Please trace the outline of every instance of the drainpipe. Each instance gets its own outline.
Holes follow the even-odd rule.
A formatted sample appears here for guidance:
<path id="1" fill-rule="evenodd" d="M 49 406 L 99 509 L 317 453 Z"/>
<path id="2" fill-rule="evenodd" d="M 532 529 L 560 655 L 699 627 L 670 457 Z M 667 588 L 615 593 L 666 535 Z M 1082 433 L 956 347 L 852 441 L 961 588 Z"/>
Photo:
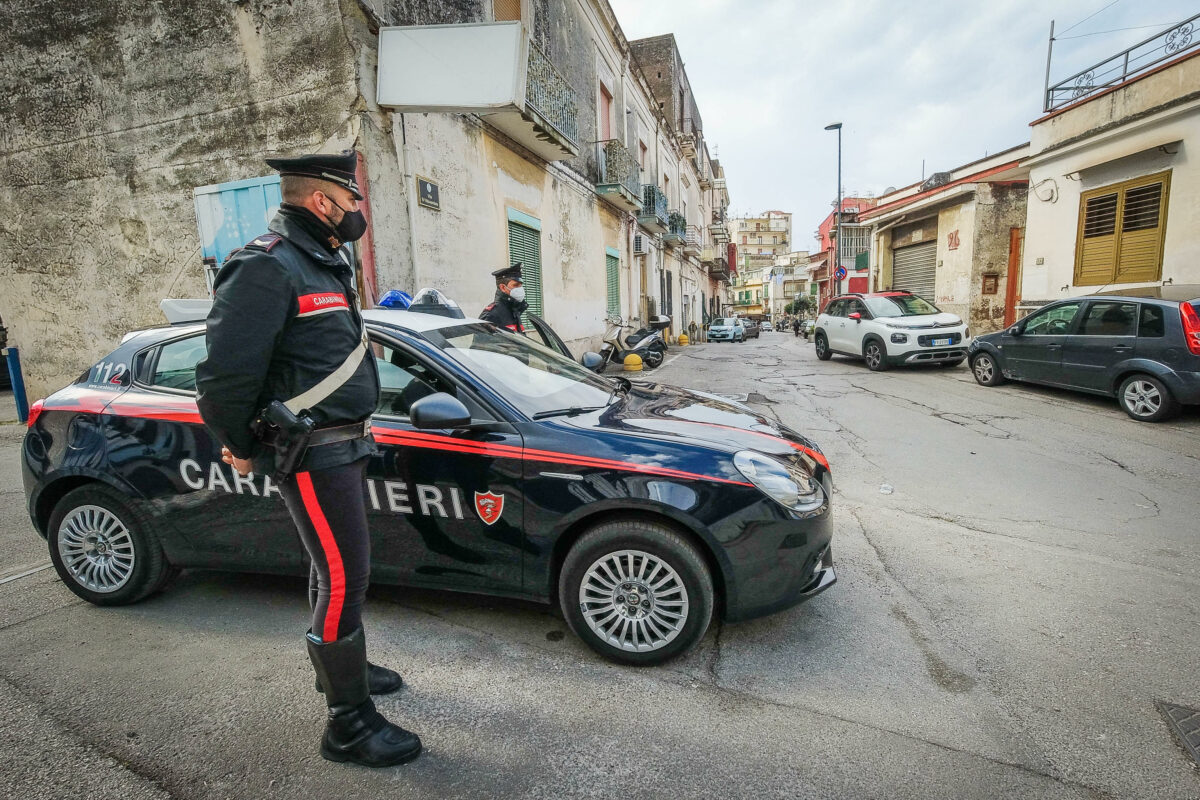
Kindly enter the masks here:
<path id="1" fill-rule="evenodd" d="M 416 218 L 414 192 L 415 194 L 415 174 L 410 168 L 410 156 L 407 145 L 405 114 L 399 113 L 401 140 L 399 153 L 400 157 L 400 167 L 404 184 L 402 188 L 405 199 L 409 231 L 408 239 L 411 270 L 411 279 L 412 283 L 410 287 L 414 292 L 417 288 L 417 254 L 415 222 Z"/>

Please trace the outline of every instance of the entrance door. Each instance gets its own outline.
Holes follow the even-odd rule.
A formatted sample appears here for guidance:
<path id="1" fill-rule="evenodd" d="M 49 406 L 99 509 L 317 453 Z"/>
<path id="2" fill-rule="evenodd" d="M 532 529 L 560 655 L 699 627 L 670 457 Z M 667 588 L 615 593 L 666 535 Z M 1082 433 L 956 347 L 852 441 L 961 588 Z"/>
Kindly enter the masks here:
<path id="1" fill-rule="evenodd" d="M 893 264 L 892 289 L 908 291 L 935 303 L 936 281 L 936 241 L 901 248 L 894 251 Z"/>
<path id="2" fill-rule="evenodd" d="M 1015 378 L 1038 382 L 1060 384 L 1065 382 L 1062 374 L 1063 348 L 1081 305 L 1078 300 L 1045 307 L 1031 315 L 1021 324 L 1021 334 L 1017 336 L 1005 335 L 1004 340 L 1004 362 Z"/>

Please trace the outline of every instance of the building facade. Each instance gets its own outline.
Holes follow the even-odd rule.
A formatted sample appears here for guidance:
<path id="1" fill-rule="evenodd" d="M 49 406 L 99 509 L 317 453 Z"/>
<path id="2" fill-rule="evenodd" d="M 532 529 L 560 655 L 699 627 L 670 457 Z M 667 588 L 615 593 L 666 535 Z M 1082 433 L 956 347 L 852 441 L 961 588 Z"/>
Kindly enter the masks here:
<path id="1" fill-rule="evenodd" d="M 1015 286 L 1026 207 L 1028 173 L 1021 163 L 1029 148 L 1025 144 L 946 172 L 938 173 L 922 182 L 879 197 L 875 206 L 858 214 L 857 221 L 868 229 L 870 244 L 869 273 L 872 290 L 908 290 L 931 301 L 944 311 L 959 315 L 975 333 L 993 331 L 1010 322 L 1015 309 L 1010 290 Z"/>
<path id="2" fill-rule="evenodd" d="M 728 258 L 717 260 L 728 188 L 700 133 L 671 119 L 666 97 L 658 98 L 606 0 L 437 0 L 427 3 L 309 0 L 272 4 L 197 0 L 183 16 L 155 3 L 133 1 L 102 15 L 66 6 L 51 21 L 33 10 L 14 10 L 17 20 L 0 37 L 12 67 L 0 78 L 11 99 L 0 178 L 0 207 L 13 224 L 0 229 L 0 314 L 22 352 L 30 390 L 35 396 L 64 384 L 116 343 L 128 328 L 160 323 L 161 298 L 205 295 L 203 255 L 214 245 L 199 230 L 200 193 L 224 186 L 231 201 L 204 206 L 217 218 L 240 214 L 234 188 L 270 182 L 264 158 L 281 154 L 357 149 L 370 229 L 358 248 L 364 299 L 369 304 L 389 289 L 442 288 L 470 314 L 478 313 L 494 294 L 490 271 L 517 260 L 525 264 L 529 301 L 576 351 L 596 348 L 610 316 L 638 326 L 650 312 L 673 311 L 676 333 L 727 301 Z M 415 51 L 454 68 L 401 69 Z M 264 229 L 270 205 L 251 214 L 244 242 Z M 691 109 L 685 119 L 700 120 L 684 74 Z M 509 95 L 484 97 L 500 85 Z M 46 213 L 25 214 L 32 202 Z"/>
<path id="3" fill-rule="evenodd" d="M 869 292 L 869 283 L 866 267 L 858 257 L 869 249 L 869 237 L 867 226 L 859 222 L 860 215 L 877 204 L 878 200 L 872 197 L 842 197 L 840 209 L 841 231 L 843 242 L 836 257 L 834 252 L 837 236 L 839 211 L 836 201 L 832 204 L 835 208 L 819 224 L 816 232 L 817 252 L 823 255 L 815 260 L 810 259 L 809 277 L 816 290 L 820 308 L 824 306 L 837 292 Z M 847 271 L 844 279 L 837 279 L 837 270 L 839 265 Z"/>
<path id="4" fill-rule="evenodd" d="M 1128 75 L 1120 69 L 1131 62 L 1123 52 L 1064 84 L 1066 89 L 1049 88 L 1047 102 L 1048 113 L 1031 124 L 1031 144 L 1024 164 L 1029 173 L 1030 188 L 1018 302 L 1023 312 L 1054 300 L 1090 292 L 1165 283 L 1200 284 L 1200 131 L 1200 43 L 1187 36 L 1171 36 L 1187 24 L 1168 29 L 1142 46 L 1142 71 Z M 1117 77 L 1108 84 L 1094 85 L 1085 76 L 1114 70 Z"/>

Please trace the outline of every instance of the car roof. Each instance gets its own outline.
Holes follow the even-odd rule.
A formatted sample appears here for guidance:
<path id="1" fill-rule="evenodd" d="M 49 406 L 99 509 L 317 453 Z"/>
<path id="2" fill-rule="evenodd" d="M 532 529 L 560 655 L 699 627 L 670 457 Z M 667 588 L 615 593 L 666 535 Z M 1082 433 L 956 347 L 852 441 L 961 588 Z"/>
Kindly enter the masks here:
<path id="1" fill-rule="evenodd" d="M 1118 296 L 1148 299 L 1158 299 L 1177 302 L 1194 301 L 1200 298 L 1200 284 L 1170 284 L 1128 289 L 1121 289 L 1098 292 L 1087 297 L 1105 297 Z"/>

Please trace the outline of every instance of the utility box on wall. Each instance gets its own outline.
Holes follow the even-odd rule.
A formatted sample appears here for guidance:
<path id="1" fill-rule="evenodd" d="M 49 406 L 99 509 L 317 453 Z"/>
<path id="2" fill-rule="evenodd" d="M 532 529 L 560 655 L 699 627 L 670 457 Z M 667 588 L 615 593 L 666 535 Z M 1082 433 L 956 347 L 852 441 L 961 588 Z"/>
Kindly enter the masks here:
<path id="1" fill-rule="evenodd" d="M 216 272 L 228 255 L 267 230 L 267 224 L 279 207 L 281 200 L 279 174 L 194 188 L 194 200 L 200 239 L 202 246 L 202 260 L 208 290 L 211 295 Z"/>

